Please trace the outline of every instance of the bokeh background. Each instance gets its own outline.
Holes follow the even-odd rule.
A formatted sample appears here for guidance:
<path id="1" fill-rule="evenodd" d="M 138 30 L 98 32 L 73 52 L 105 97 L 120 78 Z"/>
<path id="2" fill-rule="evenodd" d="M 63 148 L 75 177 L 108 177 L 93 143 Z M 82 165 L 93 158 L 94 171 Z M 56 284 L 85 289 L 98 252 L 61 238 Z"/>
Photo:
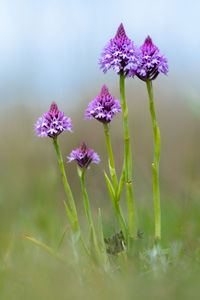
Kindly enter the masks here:
<path id="1" fill-rule="evenodd" d="M 200 22 L 199 18 L 200 4 L 199 0 L 185 1 L 140 0 L 106 1 L 34 0 L 0 0 L 0 154 L 0 256 L 4 266 L 1 288 L 12 286 L 11 292 L 30 298 L 28 291 L 34 286 L 33 282 L 26 282 L 28 289 L 24 289 L 24 281 L 28 273 L 28 266 L 32 271 L 32 256 L 35 264 L 38 258 L 38 250 L 20 237 L 20 232 L 28 233 L 55 247 L 67 223 L 63 205 L 65 197 L 54 150 L 50 139 L 40 139 L 35 136 L 33 130 L 35 121 L 43 112 L 47 111 L 52 101 L 56 101 L 62 111 L 72 118 L 74 134 L 65 133 L 59 138 L 69 180 L 75 195 L 81 218 L 84 218 L 81 193 L 75 165 L 67 165 L 66 156 L 84 140 L 101 155 L 102 163 L 98 166 L 92 166 L 88 172 L 86 180 L 94 214 L 98 207 L 102 208 L 106 234 L 109 235 L 118 230 L 103 176 L 103 170 L 107 168 L 107 156 L 102 125 L 94 120 L 84 120 L 84 111 L 89 103 L 100 91 L 102 84 L 107 84 L 112 94 L 119 98 L 119 77 L 111 71 L 105 75 L 99 69 L 98 60 L 103 47 L 115 34 L 118 26 L 122 21 L 128 35 L 137 45 L 141 45 L 148 33 L 168 59 L 169 65 L 169 76 L 160 75 L 154 82 L 155 101 L 162 142 L 160 173 L 163 233 L 164 241 L 176 239 L 184 240 L 190 250 L 192 242 L 197 243 L 200 233 L 200 187 L 200 93 L 199 76 Z M 131 140 L 133 149 L 134 185 L 139 227 L 144 231 L 146 237 L 153 236 L 153 210 L 151 165 L 153 154 L 153 138 L 145 84 L 137 79 L 128 79 L 126 83 L 130 120 Z M 121 115 L 111 123 L 111 135 L 118 174 L 120 173 L 123 157 L 123 136 Z M 35 277 L 36 285 L 42 289 Z M 42 259 L 38 262 L 44 267 Z M 14 268 L 17 275 L 12 274 Z"/>

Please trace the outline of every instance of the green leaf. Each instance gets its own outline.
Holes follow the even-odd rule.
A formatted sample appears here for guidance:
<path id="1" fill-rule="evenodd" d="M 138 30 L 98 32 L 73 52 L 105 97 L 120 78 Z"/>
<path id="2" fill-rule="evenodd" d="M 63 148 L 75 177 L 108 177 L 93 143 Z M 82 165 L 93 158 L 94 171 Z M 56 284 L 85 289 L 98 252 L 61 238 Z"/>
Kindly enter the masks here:
<path id="1" fill-rule="evenodd" d="M 67 204 L 65 200 L 64 203 L 65 208 L 68 218 L 72 224 L 73 223 L 74 223 L 76 219 L 74 217 Z"/>
<path id="2" fill-rule="evenodd" d="M 64 231 L 64 233 L 63 233 L 57 248 L 58 251 L 59 249 L 60 248 L 62 244 L 66 234 L 70 228 L 71 226 L 71 224 L 68 226 L 67 227 Z"/>
<path id="3" fill-rule="evenodd" d="M 122 216 L 119 204 L 117 201 L 119 199 L 116 199 L 113 186 L 112 185 L 105 171 L 104 170 L 104 174 L 106 181 L 107 185 L 110 195 L 114 211 L 119 222 L 125 238 L 126 240 L 126 225 L 123 216 Z"/>
<path id="4" fill-rule="evenodd" d="M 110 162 L 110 160 L 108 161 L 110 174 L 110 175 L 112 179 L 115 175 L 115 169 L 111 167 Z"/>
<path id="5" fill-rule="evenodd" d="M 25 234 L 21 234 L 22 237 L 30 241 L 38 246 L 49 254 L 58 259 L 62 261 L 66 262 L 64 258 L 63 258 L 58 254 L 54 251 L 55 250 L 42 242 L 39 241 L 33 237 L 29 235 Z"/>
<path id="6" fill-rule="evenodd" d="M 114 207 L 115 207 L 115 192 L 112 184 L 108 176 L 104 170 L 104 174 L 106 181 L 107 185 L 111 200 Z"/>
<path id="7" fill-rule="evenodd" d="M 119 183 L 117 197 L 118 201 L 120 200 L 121 194 L 122 193 L 125 181 L 125 163 L 124 161 L 122 172 L 120 179 L 120 182 Z"/>
<path id="8" fill-rule="evenodd" d="M 104 253 L 106 250 L 106 248 L 104 240 L 103 228 L 102 221 L 102 217 L 101 210 L 99 207 L 98 216 L 98 228 L 100 241 L 101 249 Z"/>
<path id="9" fill-rule="evenodd" d="M 95 245 L 95 239 L 94 234 L 95 236 L 94 229 L 90 224 L 89 235 L 90 252 L 91 256 L 96 260 L 96 256 Z"/>

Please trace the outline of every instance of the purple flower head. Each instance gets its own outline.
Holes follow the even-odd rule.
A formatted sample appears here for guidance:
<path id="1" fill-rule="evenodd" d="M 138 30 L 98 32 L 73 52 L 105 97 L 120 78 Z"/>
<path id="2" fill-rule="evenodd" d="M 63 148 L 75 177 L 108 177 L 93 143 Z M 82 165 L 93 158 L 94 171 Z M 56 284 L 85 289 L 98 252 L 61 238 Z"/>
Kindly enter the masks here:
<path id="1" fill-rule="evenodd" d="M 140 51 L 134 44 L 127 36 L 124 29 L 123 24 L 121 23 L 114 38 L 110 40 L 108 44 L 104 47 L 103 51 L 99 60 L 100 67 L 103 71 L 105 73 L 111 68 L 118 74 L 124 73 L 127 77 L 134 76 L 136 73 L 140 58 Z"/>
<path id="2" fill-rule="evenodd" d="M 144 81 L 150 80 L 154 80 L 158 75 L 158 74 L 162 72 L 166 75 L 168 71 L 168 67 L 167 60 L 164 56 L 165 55 L 161 54 L 159 48 L 153 44 L 152 39 L 148 36 L 145 40 L 144 44 L 140 47 L 141 53 L 141 62 L 137 70 L 137 76 Z"/>
<path id="3" fill-rule="evenodd" d="M 121 113 L 122 111 L 120 103 L 120 101 L 116 99 L 110 94 L 106 85 L 103 85 L 101 92 L 98 96 L 89 103 L 88 108 L 86 111 L 85 115 L 85 119 L 90 119 L 94 118 L 101 122 L 105 123 L 109 123 L 112 120 L 116 113 Z"/>
<path id="4" fill-rule="evenodd" d="M 88 148 L 86 143 L 84 142 L 82 142 L 80 146 L 80 148 L 78 148 L 75 150 L 73 150 L 67 158 L 68 158 L 68 162 L 75 160 L 80 167 L 88 169 L 90 164 L 93 163 L 98 164 L 100 161 L 99 155 L 96 153 L 95 153 L 93 149 L 90 149 Z"/>
<path id="5" fill-rule="evenodd" d="M 72 129 L 71 119 L 65 116 L 63 112 L 59 111 L 57 104 L 54 102 L 52 102 L 51 106 L 49 111 L 43 114 L 37 121 L 35 125 L 35 127 L 36 135 L 40 137 L 45 137 L 49 136 L 49 137 L 53 138 L 57 136 L 63 131 L 67 130 L 71 132 L 72 132 L 71 127 Z"/>

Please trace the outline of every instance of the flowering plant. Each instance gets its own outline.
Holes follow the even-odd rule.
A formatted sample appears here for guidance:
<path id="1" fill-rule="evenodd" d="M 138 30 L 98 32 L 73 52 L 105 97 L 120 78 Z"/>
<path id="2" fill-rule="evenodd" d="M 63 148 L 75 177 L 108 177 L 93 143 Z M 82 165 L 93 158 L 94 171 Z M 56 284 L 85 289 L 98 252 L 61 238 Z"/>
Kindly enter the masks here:
<path id="1" fill-rule="evenodd" d="M 74 150 L 67 156 L 68 162 L 76 161 L 78 168 L 78 175 L 80 179 L 86 215 L 89 227 L 89 245 L 84 241 L 81 230 L 78 213 L 72 191 L 68 182 L 64 164 L 58 141 L 58 137 L 62 132 L 67 131 L 72 132 L 72 126 L 71 119 L 58 109 L 56 102 L 52 103 L 49 110 L 38 119 L 35 125 L 35 131 L 37 136 L 42 137 L 50 137 L 55 148 L 62 178 L 67 198 L 65 205 L 67 215 L 74 235 L 87 256 L 92 257 L 97 264 L 103 262 L 104 267 L 108 268 L 110 266 L 108 254 L 115 254 L 119 252 L 125 252 L 129 255 L 132 249 L 133 243 L 139 237 L 136 221 L 135 205 L 133 189 L 132 168 L 132 155 L 130 143 L 130 139 L 128 115 L 128 107 L 125 94 L 125 79 L 128 77 L 137 77 L 146 83 L 148 91 L 154 138 L 154 160 L 152 164 L 153 178 L 153 189 L 155 216 L 155 241 L 161 240 L 161 224 L 160 201 L 159 176 L 160 142 L 160 133 L 156 118 L 154 103 L 152 82 L 161 73 L 167 74 L 168 70 L 167 60 L 158 47 L 153 44 L 152 39 L 148 36 L 141 47 L 137 47 L 130 38 L 127 37 L 123 24 L 120 24 L 116 34 L 105 46 L 99 60 L 100 67 L 105 74 L 109 69 L 113 69 L 119 77 L 120 82 L 120 101 L 110 94 L 107 86 L 103 85 L 100 94 L 89 103 L 85 113 L 85 119 L 94 119 L 100 122 L 104 129 L 106 143 L 108 155 L 108 164 L 110 175 L 103 171 L 106 181 L 114 212 L 121 229 L 120 233 L 116 234 L 112 239 L 105 239 L 103 229 L 101 210 L 99 208 L 98 223 L 98 235 L 94 222 L 85 183 L 85 175 L 92 163 L 99 164 L 100 160 L 99 156 L 94 150 L 89 148 L 85 142 L 81 143 L 80 147 Z M 117 114 L 122 114 L 124 137 L 124 161 L 119 178 L 115 168 L 114 158 L 110 135 L 111 122 Z M 124 185 L 126 190 L 127 206 L 127 221 L 122 212 L 120 200 Z M 115 252 L 111 249 L 109 243 L 116 241 Z"/>

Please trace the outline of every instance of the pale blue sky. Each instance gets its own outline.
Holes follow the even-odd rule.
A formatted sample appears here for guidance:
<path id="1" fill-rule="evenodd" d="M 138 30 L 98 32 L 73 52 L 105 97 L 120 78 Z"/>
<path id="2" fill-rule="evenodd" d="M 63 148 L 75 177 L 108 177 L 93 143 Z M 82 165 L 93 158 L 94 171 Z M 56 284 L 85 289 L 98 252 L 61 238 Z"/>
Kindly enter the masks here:
<path id="1" fill-rule="evenodd" d="M 0 0 L 0 102 L 11 103 L 16 100 L 20 101 L 20 97 L 37 101 L 66 100 L 66 95 L 78 95 L 80 89 L 84 87 L 87 92 L 92 84 L 106 81 L 105 77 L 99 69 L 97 61 L 103 47 L 108 40 L 113 37 L 119 24 L 123 22 L 128 36 L 134 40 L 136 44 L 140 45 L 148 34 L 152 35 L 153 40 L 165 54 L 169 61 L 169 79 L 174 81 L 175 77 L 187 84 L 189 89 L 199 90 L 199 76 L 200 36 L 199 32 L 200 24 L 200 1 L 174 0 L 163 1 L 155 0 L 150 1 L 144 0 L 137 1 L 133 0 L 115 1 L 103 0 L 99 1 L 85 0 Z M 115 75 L 111 72 L 106 79 L 111 81 Z"/>

